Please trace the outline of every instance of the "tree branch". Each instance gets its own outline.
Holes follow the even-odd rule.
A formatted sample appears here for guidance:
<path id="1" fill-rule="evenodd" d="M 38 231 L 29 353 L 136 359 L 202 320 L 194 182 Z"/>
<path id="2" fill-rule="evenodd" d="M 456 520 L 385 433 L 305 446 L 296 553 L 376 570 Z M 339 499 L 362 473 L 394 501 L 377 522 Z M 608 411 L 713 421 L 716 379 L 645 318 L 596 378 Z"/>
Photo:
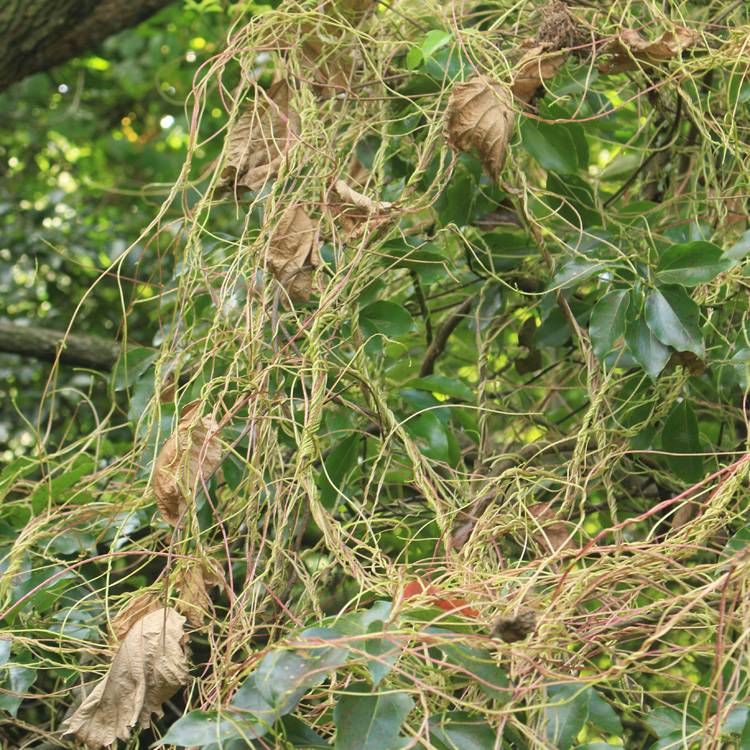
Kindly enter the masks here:
<path id="1" fill-rule="evenodd" d="M 121 352 L 122 344 L 112 340 L 81 334 L 71 334 L 30 326 L 21 326 L 0 321 L 0 352 L 22 355 L 53 363 L 58 361 L 62 364 L 107 372 L 113 368 Z"/>

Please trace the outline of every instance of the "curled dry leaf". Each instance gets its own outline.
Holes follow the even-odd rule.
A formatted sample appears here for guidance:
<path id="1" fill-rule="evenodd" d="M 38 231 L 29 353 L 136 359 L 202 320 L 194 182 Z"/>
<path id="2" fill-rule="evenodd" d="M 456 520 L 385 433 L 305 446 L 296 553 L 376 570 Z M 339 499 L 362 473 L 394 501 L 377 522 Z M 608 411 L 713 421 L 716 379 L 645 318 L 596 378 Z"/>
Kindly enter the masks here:
<path id="1" fill-rule="evenodd" d="M 225 167 L 217 187 L 218 193 L 227 190 L 258 190 L 269 180 L 277 175 L 281 164 L 288 151 L 293 135 L 300 130 L 299 116 L 290 106 L 292 91 L 286 80 L 281 80 L 264 92 L 259 89 L 255 106 L 244 112 L 237 121 L 229 134 Z"/>
<path id="2" fill-rule="evenodd" d="M 602 49 L 602 53 L 612 56 L 599 64 L 598 69 L 604 74 L 614 74 L 639 69 L 639 62 L 662 62 L 677 56 L 681 51 L 698 43 L 700 36 L 697 32 L 682 26 L 675 26 L 674 30 L 665 32 L 660 38 L 652 42 L 643 38 L 639 32 L 627 28 L 619 37 L 608 42 Z"/>
<path id="3" fill-rule="evenodd" d="M 301 26 L 301 46 L 304 58 L 314 69 L 316 82 L 320 84 L 322 93 L 329 93 L 329 87 L 335 92 L 348 89 L 357 61 L 357 51 L 352 45 L 342 44 L 346 33 L 342 21 L 353 26 L 359 25 L 376 3 L 371 0 L 344 0 L 336 2 L 326 1 L 320 7 L 320 21 L 314 25 L 306 23 Z"/>
<path id="4" fill-rule="evenodd" d="M 499 638 L 508 643 L 512 643 L 524 640 L 536 629 L 537 620 L 534 613 L 527 610 L 514 617 L 498 617 L 492 623 L 490 633 L 491 637 Z"/>
<path id="5" fill-rule="evenodd" d="M 152 713 L 163 716 L 162 704 L 171 698 L 177 690 L 189 681 L 189 667 L 183 643 L 187 639 L 182 630 L 186 619 L 171 608 L 161 608 L 140 619 L 132 628 L 118 650 L 106 676 L 95 687 L 71 717 L 63 723 L 64 735 L 74 735 L 76 739 L 94 749 L 115 744 L 117 739 L 128 740 L 132 728 L 148 726 Z"/>
<path id="6" fill-rule="evenodd" d="M 195 413 L 200 402 L 194 402 L 184 409 L 176 430 L 165 443 L 156 461 L 153 480 L 153 489 L 159 511 L 164 519 L 173 526 L 177 525 L 182 517 L 187 506 L 187 496 L 195 493 L 196 483 L 205 480 L 215 471 L 221 460 L 221 446 L 216 434 L 220 426 L 211 415 L 198 419 Z"/>
<path id="7" fill-rule="evenodd" d="M 458 153 L 475 149 L 484 172 L 498 185 L 506 159 L 508 144 L 513 132 L 515 118 L 511 106 L 511 97 L 508 91 L 499 83 L 480 77 L 474 77 L 465 83 L 454 83 L 446 111 L 444 125 L 444 135 L 449 146 Z"/>
<path id="8" fill-rule="evenodd" d="M 522 58 L 514 75 L 511 89 L 513 94 L 517 99 L 527 103 L 531 101 L 545 81 L 557 75 L 566 58 L 565 53 L 555 52 L 545 54 L 546 46 L 542 45 L 527 50 Z"/>
<path id="9" fill-rule="evenodd" d="M 284 211 L 270 235 L 267 256 L 267 264 L 269 269 L 283 286 L 292 302 L 305 302 L 309 300 L 312 286 L 312 272 L 319 264 L 319 259 L 316 242 L 316 231 L 312 222 L 304 210 L 298 206 Z"/>
<path id="10" fill-rule="evenodd" d="M 110 624 L 110 630 L 115 639 L 119 642 L 125 638 L 136 622 L 157 609 L 164 609 L 160 601 L 160 595 L 156 592 L 146 592 L 130 599 L 127 603 L 112 620 Z"/>
<path id="11" fill-rule="evenodd" d="M 345 238 L 349 240 L 362 238 L 368 229 L 372 231 L 390 219 L 389 209 L 394 205 L 389 202 L 377 202 L 365 195 L 354 190 L 344 180 L 337 180 L 331 190 L 332 206 L 337 212 L 339 223 Z"/>
<path id="12" fill-rule="evenodd" d="M 214 570 L 202 563 L 191 563 L 180 571 L 175 582 L 175 587 L 180 591 L 180 597 L 176 605 L 184 614 L 193 628 L 202 628 L 204 624 L 204 616 L 208 609 L 210 604 L 208 589 L 218 584 L 221 580 Z"/>

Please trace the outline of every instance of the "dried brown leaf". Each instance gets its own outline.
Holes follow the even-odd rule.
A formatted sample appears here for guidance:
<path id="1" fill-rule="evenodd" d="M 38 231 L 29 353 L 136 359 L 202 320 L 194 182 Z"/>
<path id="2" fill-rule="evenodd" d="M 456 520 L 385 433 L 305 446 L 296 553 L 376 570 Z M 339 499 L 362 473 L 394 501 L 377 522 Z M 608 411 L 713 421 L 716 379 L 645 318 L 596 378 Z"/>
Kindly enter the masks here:
<path id="1" fill-rule="evenodd" d="M 447 143 L 455 151 L 464 152 L 475 148 L 483 170 L 497 185 L 506 160 L 508 144 L 513 132 L 515 118 L 511 106 L 511 97 L 508 91 L 499 83 L 480 77 L 475 77 L 466 82 L 454 84 L 451 93 L 445 114 L 444 135 Z"/>
<path id="2" fill-rule="evenodd" d="M 112 634 L 118 642 L 122 641 L 130 631 L 135 623 L 150 613 L 158 609 L 164 609 L 160 601 L 160 595 L 155 592 L 146 592 L 132 598 L 118 613 L 112 620 L 110 624 L 110 630 Z"/>
<path id="3" fill-rule="evenodd" d="M 283 286 L 292 302 L 305 302 L 309 300 L 312 287 L 312 272 L 319 264 L 316 240 L 316 231 L 312 222 L 304 210 L 298 206 L 284 211 L 270 235 L 266 260 L 269 269 Z"/>
<path id="4" fill-rule="evenodd" d="M 337 180 L 331 189 L 331 205 L 336 210 L 338 220 L 345 238 L 349 240 L 362 238 L 368 230 L 373 231 L 390 219 L 389 209 L 394 205 L 389 202 L 377 202 L 365 195 L 354 190 L 344 180 Z"/>
<path id="5" fill-rule="evenodd" d="M 490 633 L 491 637 L 499 638 L 508 643 L 512 643 L 526 639 L 536 628 L 537 621 L 534 613 L 527 610 L 514 617 L 498 617 L 492 623 Z"/>
<path id="6" fill-rule="evenodd" d="M 536 503 L 529 506 L 528 511 L 540 524 L 541 530 L 532 534 L 532 538 L 539 544 L 545 547 L 550 548 L 552 552 L 576 548 L 571 532 L 571 528 L 567 522 L 555 520 L 555 512 L 550 503 Z"/>
<path id="7" fill-rule="evenodd" d="M 513 94 L 517 99 L 527 103 L 532 100 L 544 82 L 556 76 L 566 59 L 565 53 L 555 52 L 545 54 L 546 45 L 542 45 L 530 49 L 524 54 L 514 75 L 511 90 Z"/>
<path id="8" fill-rule="evenodd" d="M 637 31 L 630 29 L 625 29 L 619 37 L 608 42 L 602 49 L 602 53 L 611 55 L 610 58 L 600 63 L 598 67 L 602 74 L 614 74 L 639 69 L 639 62 L 662 62 L 670 59 L 679 54 L 682 50 L 695 45 L 700 41 L 700 35 L 696 32 L 683 26 L 675 26 L 674 30 L 665 32 L 660 38 L 654 41 L 648 41 Z"/>
<path id="9" fill-rule="evenodd" d="M 180 592 L 180 597 L 177 602 L 177 606 L 187 618 L 189 623 L 195 628 L 204 628 L 204 617 L 210 607 L 210 599 L 208 593 L 208 589 L 218 584 L 220 579 L 217 573 L 203 563 L 191 563 L 181 570 L 176 579 L 175 586 Z"/>
<path id="10" fill-rule="evenodd" d="M 667 367 L 673 367 L 682 366 L 692 377 L 698 377 L 704 373 L 706 368 L 705 362 L 699 357 L 692 352 L 685 351 L 683 352 L 673 352 L 667 364 Z"/>
<path id="11" fill-rule="evenodd" d="M 217 434 L 219 426 L 215 419 L 209 415 L 198 419 L 195 413 L 200 402 L 194 402 L 184 408 L 176 430 L 165 443 L 156 461 L 153 480 L 153 490 L 160 513 L 169 524 L 176 526 L 182 517 L 187 506 L 187 497 L 194 495 L 197 482 L 203 481 L 215 471 L 221 460 L 221 446 Z"/>
<path id="12" fill-rule="evenodd" d="M 152 714 L 163 715 L 162 704 L 171 698 L 178 689 L 189 681 L 188 661 L 183 645 L 185 638 L 183 627 L 186 619 L 171 608 L 162 608 L 140 619 L 132 628 L 118 650 L 106 676 L 100 681 L 70 718 L 63 723 L 64 735 L 74 735 L 76 739 L 94 749 L 115 744 L 117 739 L 128 740 L 132 728 L 148 726 Z"/>
<path id="13" fill-rule="evenodd" d="M 229 189 L 239 192 L 246 190 L 258 190 L 269 180 L 275 177 L 288 151 L 294 135 L 300 128 L 300 117 L 290 104 L 292 91 L 286 80 L 280 80 L 264 92 L 259 89 L 255 105 L 244 112 L 237 121 L 228 136 L 227 155 L 223 172 L 217 187 L 218 192 Z"/>

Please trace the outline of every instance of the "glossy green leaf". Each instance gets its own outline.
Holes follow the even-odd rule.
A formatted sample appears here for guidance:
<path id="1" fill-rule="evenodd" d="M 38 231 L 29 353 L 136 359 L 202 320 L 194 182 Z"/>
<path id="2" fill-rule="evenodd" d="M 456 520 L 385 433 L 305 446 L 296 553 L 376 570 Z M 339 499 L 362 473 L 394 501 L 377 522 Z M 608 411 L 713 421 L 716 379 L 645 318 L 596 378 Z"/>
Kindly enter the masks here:
<path id="1" fill-rule="evenodd" d="M 390 338 L 396 338 L 416 328 L 413 318 L 403 307 L 395 303 L 386 301 L 377 301 L 368 305 L 359 312 L 359 322 L 363 335 L 368 338 L 377 334 L 382 334 Z"/>
<path id="2" fill-rule="evenodd" d="M 703 448 L 701 444 L 697 418 L 688 400 L 684 399 L 673 408 L 665 422 L 662 434 L 662 446 L 663 450 L 675 455 L 666 455 L 667 462 L 672 470 L 685 481 L 692 483 L 699 481 L 703 475 Z"/>
<path id="3" fill-rule="evenodd" d="M 615 290 L 604 295 L 594 307 L 591 315 L 590 326 L 590 335 L 595 355 L 601 360 L 613 349 L 616 341 L 625 335 L 626 317 L 630 305 L 631 295 L 630 290 Z"/>
<path id="4" fill-rule="evenodd" d="M 544 169 L 559 173 L 565 174 L 577 172 L 579 165 L 576 146 L 570 134 L 566 128 L 555 123 L 550 123 L 530 118 L 524 118 L 520 129 L 523 147 L 539 164 Z"/>
<path id="5" fill-rule="evenodd" d="M 6 664 L 9 659 L 11 654 L 12 642 L 11 638 L 5 637 L 0 637 L 0 667 Z"/>
<path id="6" fill-rule="evenodd" d="M 745 258 L 750 252 L 750 229 L 749 231 L 744 232 L 738 240 L 732 247 L 725 251 L 722 257 L 731 260 L 740 260 Z"/>
<path id="7" fill-rule="evenodd" d="M 321 470 L 319 482 L 321 501 L 326 508 L 331 509 L 336 505 L 345 477 L 357 465 L 358 457 L 358 450 L 361 443 L 361 434 L 353 433 L 346 437 L 334 447 L 325 460 L 323 470 Z"/>
<path id="8" fill-rule="evenodd" d="M 127 350 L 121 356 L 116 365 L 111 377 L 112 386 L 115 391 L 121 391 L 132 386 L 153 364 L 158 355 L 158 351 L 141 347 L 134 347 Z"/>
<path id="9" fill-rule="evenodd" d="M 699 325 L 699 308 L 681 286 L 664 286 L 653 290 L 646 301 L 645 318 L 649 328 L 664 346 L 671 346 L 677 351 L 690 351 L 700 357 L 703 353 L 703 338 Z"/>
<path id="10" fill-rule="evenodd" d="M 641 318 L 626 327 L 625 340 L 634 358 L 652 378 L 656 378 L 665 367 L 671 355 L 671 350 L 659 341 L 654 332 L 649 328 L 645 318 Z"/>
<path id="11" fill-rule="evenodd" d="M 319 644 L 315 641 L 327 641 L 340 639 L 340 635 L 337 631 L 326 628 L 310 628 L 298 634 L 286 648 L 276 648 L 264 657 L 255 672 L 256 684 L 261 695 L 266 702 L 279 711 L 279 716 L 289 713 L 306 690 L 319 684 L 326 678 L 329 671 L 345 663 L 348 657 L 348 649 L 332 645 Z"/>
<path id="12" fill-rule="evenodd" d="M 741 734 L 747 721 L 750 710 L 747 706 L 740 706 L 732 711 L 726 719 L 722 728 L 722 734 L 732 733 Z"/>
<path id="13" fill-rule="evenodd" d="M 589 693 L 589 721 L 598 728 L 616 737 L 622 737 L 623 727 L 619 716 L 608 702 L 592 687 Z"/>
<path id="14" fill-rule="evenodd" d="M 366 683 L 359 682 L 351 684 L 339 698 L 334 709 L 334 722 L 336 727 L 335 750 L 397 750 L 411 741 L 398 736 L 402 725 L 415 703 L 405 692 L 371 693 Z"/>
<path id="15" fill-rule="evenodd" d="M 220 715 L 216 712 L 208 712 L 197 710 L 184 715 L 170 726 L 169 730 L 154 746 L 169 744 L 177 745 L 182 747 L 189 746 L 203 747 L 212 743 L 216 743 L 218 747 L 222 747 L 229 740 L 242 737 L 241 723 L 236 716 L 230 719 L 227 714 Z M 260 734 L 250 732 L 245 728 L 245 738 L 250 739 Z"/>
<path id="16" fill-rule="evenodd" d="M 551 745 L 559 750 L 570 750 L 587 721 L 589 714 L 590 687 L 576 683 L 572 683 L 548 688 L 549 698 L 549 704 L 544 708 L 547 721 L 545 728 L 545 733 L 547 740 Z"/>
<path id="17" fill-rule="evenodd" d="M 451 631 L 438 628 L 428 628 L 426 633 L 442 637 L 437 646 L 443 653 L 445 660 L 476 680 L 480 687 L 489 697 L 506 703 L 510 698 L 508 677 L 504 669 L 499 666 L 493 654 L 485 649 L 471 646 L 466 643 L 464 635 Z"/>
<path id="18" fill-rule="evenodd" d="M 602 219 L 597 209 L 592 186 L 577 175 L 571 174 L 560 176 L 550 172 L 547 177 L 546 187 L 553 195 L 544 196 L 544 201 L 551 209 L 556 211 L 573 227 L 587 228 L 602 225 Z M 559 196 L 561 200 L 557 200 L 554 196 Z"/>
<path id="19" fill-rule="evenodd" d="M 728 260 L 722 258 L 722 250 L 712 243 L 700 240 L 684 244 L 677 244 L 670 247 L 661 255 L 656 270 L 656 276 L 661 282 L 669 284 L 677 284 L 688 287 L 712 281 L 719 273 L 728 269 L 732 263 Z"/>
<path id="20" fill-rule="evenodd" d="M 670 706 L 661 706 L 650 711 L 644 718 L 645 722 L 661 739 L 676 732 L 680 733 L 684 736 L 691 734 L 701 728 L 700 722 L 679 710 Z"/>
<path id="21" fill-rule="evenodd" d="M 447 462 L 449 458 L 449 443 L 446 433 L 446 429 L 432 412 L 425 412 L 406 419 L 403 424 L 405 429 L 420 451 L 434 460 Z"/>
<path id="22" fill-rule="evenodd" d="M 430 31 L 425 38 L 421 47 L 423 59 L 425 62 L 429 61 L 433 54 L 439 49 L 452 41 L 452 35 L 442 30 L 436 29 Z"/>
<path id="23" fill-rule="evenodd" d="M 404 388 L 420 389 L 449 396 L 466 401 L 474 401 L 475 397 L 474 392 L 460 380 L 439 375 L 431 375 L 421 378 L 415 378 L 410 380 L 404 384 Z"/>
<path id="24" fill-rule="evenodd" d="M 37 670 L 23 664 L 19 664 L 0 670 L 0 709 L 9 713 L 12 717 L 16 717 L 20 706 L 24 699 L 24 695 L 35 682 L 38 675 Z"/>
<path id="25" fill-rule="evenodd" d="M 750 716 L 745 724 L 741 733 L 740 738 L 739 750 L 750 750 Z"/>
<path id="26" fill-rule="evenodd" d="M 481 716 L 464 711 L 449 711 L 431 716 L 429 720 L 430 739 L 438 750 L 487 750 L 501 746 L 497 743 L 497 732 Z"/>
<path id="27" fill-rule="evenodd" d="M 731 360 L 731 364 L 735 371 L 741 388 L 746 389 L 750 383 L 750 349 L 744 348 L 735 353 Z"/>

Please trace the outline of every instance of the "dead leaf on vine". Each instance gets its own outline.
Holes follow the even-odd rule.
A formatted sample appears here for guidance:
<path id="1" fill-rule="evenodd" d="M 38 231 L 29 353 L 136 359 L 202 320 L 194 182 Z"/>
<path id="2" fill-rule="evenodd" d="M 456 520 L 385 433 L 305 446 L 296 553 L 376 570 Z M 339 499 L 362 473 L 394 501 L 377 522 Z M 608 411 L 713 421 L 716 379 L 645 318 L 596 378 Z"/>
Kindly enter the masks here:
<path id="1" fill-rule="evenodd" d="M 228 136 L 227 155 L 224 168 L 216 191 L 233 190 L 238 193 L 247 190 L 258 190 L 269 180 L 277 175 L 282 162 L 288 152 L 293 136 L 300 128 L 299 114 L 290 107 L 292 90 L 286 80 L 280 80 L 265 91 L 258 89 L 255 106 L 249 108 L 238 119 Z"/>
<path id="2" fill-rule="evenodd" d="M 539 544 L 549 549 L 553 552 L 577 548 L 572 538 L 570 525 L 563 521 L 554 520 L 556 514 L 550 503 L 534 503 L 528 507 L 528 512 L 534 517 L 542 528 L 532 534 L 532 538 Z"/>
<path id="3" fill-rule="evenodd" d="M 705 362 L 699 357 L 692 352 L 686 351 L 682 352 L 673 352 L 667 364 L 667 367 L 675 367 L 680 366 L 688 372 L 692 377 L 698 377 L 704 373 L 706 368 Z"/>
<path id="4" fill-rule="evenodd" d="M 186 619 L 171 608 L 161 608 L 140 619 L 132 628 L 119 648 L 106 675 L 89 694 L 71 717 L 63 723 L 64 735 L 74 735 L 76 739 L 94 749 L 115 744 L 117 739 L 128 740 L 133 727 L 146 728 L 153 713 L 163 717 L 162 704 L 171 698 L 180 687 L 189 681 L 189 669 L 187 657 L 183 644 L 186 639 L 183 628 Z"/>
<path id="5" fill-rule="evenodd" d="M 172 526 L 176 526 L 182 517 L 187 506 L 187 496 L 194 495 L 197 485 L 212 475 L 221 462 L 221 446 L 217 434 L 219 426 L 215 419 L 210 415 L 197 419 L 195 414 L 200 402 L 196 401 L 184 408 L 176 430 L 165 443 L 155 463 L 153 482 L 153 489 L 159 511 L 164 519 Z"/>
<path id="6" fill-rule="evenodd" d="M 216 572 L 203 563 L 190 563 L 176 576 L 175 587 L 179 590 L 180 596 L 176 606 L 184 613 L 193 628 L 203 628 L 205 614 L 210 610 L 210 601 L 208 590 L 219 583 L 221 579 Z"/>
<path id="7" fill-rule="evenodd" d="M 480 163 L 485 174 L 498 184 L 506 160 L 508 144 L 513 132 L 515 118 L 511 106 L 511 97 L 507 89 L 498 83 L 481 77 L 475 77 L 466 82 L 454 83 L 446 110 L 444 126 L 444 136 L 448 144 L 454 151 L 463 152 L 476 149 Z"/>
<path id="8" fill-rule="evenodd" d="M 614 74 L 639 69 L 639 62 L 662 62 L 677 56 L 681 51 L 698 43 L 701 37 L 696 31 L 680 26 L 675 26 L 674 30 L 667 31 L 658 39 L 654 41 L 647 41 L 638 31 L 627 29 L 618 37 L 609 41 L 602 49 L 602 54 L 607 54 L 612 56 L 598 65 L 599 71 L 604 74 Z"/>
<path id="9" fill-rule="evenodd" d="M 128 602 L 118 613 L 112 620 L 110 624 L 110 630 L 115 639 L 120 642 L 126 637 L 136 622 L 157 609 L 163 609 L 159 593 L 155 592 L 146 592 L 132 598 Z"/>
<path id="10" fill-rule="evenodd" d="M 376 202 L 369 197 L 352 189 L 344 180 L 337 180 L 331 189 L 331 205 L 337 213 L 338 220 L 345 238 L 349 240 L 362 238 L 369 229 L 370 233 L 390 219 L 389 211 L 394 204 L 387 202 Z"/>
<path id="11" fill-rule="evenodd" d="M 329 94 L 329 87 L 335 92 L 348 89 L 358 59 L 357 50 L 353 45 L 341 44 L 347 37 L 342 21 L 352 26 L 357 26 L 375 5 L 374 0 L 341 0 L 334 2 L 327 1 L 320 6 L 319 23 L 313 24 L 304 23 L 301 28 L 301 46 L 303 57 L 315 71 L 316 82 L 320 85 L 322 94 Z"/>
<path id="12" fill-rule="evenodd" d="M 305 302 L 309 300 L 312 287 L 312 272 L 319 264 L 315 227 L 305 211 L 299 207 L 292 207 L 283 212 L 271 233 L 266 257 L 268 268 L 283 286 L 292 302 Z"/>
<path id="13" fill-rule="evenodd" d="M 536 629 L 537 622 L 535 614 L 531 611 L 527 610 L 514 617 L 498 617 L 492 623 L 490 633 L 491 637 L 502 639 L 505 643 L 512 643 L 524 640 Z"/>
<path id="14" fill-rule="evenodd" d="M 518 100 L 528 103 L 532 100 L 544 82 L 556 76 L 566 59 L 566 54 L 561 52 L 545 53 L 546 44 L 528 49 L 520 60 L 518 67 L 513 76 L 511 91 Z"/>

